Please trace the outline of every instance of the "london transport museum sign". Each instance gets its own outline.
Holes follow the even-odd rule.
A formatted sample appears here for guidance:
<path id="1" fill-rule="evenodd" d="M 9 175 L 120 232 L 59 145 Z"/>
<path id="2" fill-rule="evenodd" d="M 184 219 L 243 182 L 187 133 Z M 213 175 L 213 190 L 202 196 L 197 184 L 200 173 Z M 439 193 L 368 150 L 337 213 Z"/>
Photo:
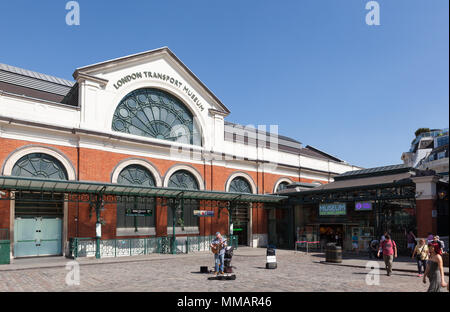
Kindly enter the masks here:
<path id="1" fill-rule="evenodd" d="M 113 86 L 117 90 L 122 86 L 134 80 L 141 79 L 149 78 L 158 79 L 171 84 L 186 93 L 192 100 L 198 108 L 202 111 L 204 110 L 204 106 L 194 92 L 187 86 L 177 79 L 169 75 L 163 73 L 147 71 L 140 72 L 136 72 L 125 76 L 118 80 Z"/>

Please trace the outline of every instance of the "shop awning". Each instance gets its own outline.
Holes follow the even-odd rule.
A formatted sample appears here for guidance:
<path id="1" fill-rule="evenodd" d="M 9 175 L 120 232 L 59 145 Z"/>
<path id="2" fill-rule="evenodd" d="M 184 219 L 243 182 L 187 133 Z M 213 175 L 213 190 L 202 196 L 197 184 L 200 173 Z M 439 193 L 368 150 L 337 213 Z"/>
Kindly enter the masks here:
<path id="1" fill-rule="evenodd" d="M 5 176 L 0 176 L 0 190 L 13 191 L 33 191 L 59 193 L 88 194 L 99 194 L 125 196 L 152 197 L 193 199 L 202 200 L 227 201 L 270 203 L 276 203 L 288 198 L 287 196 L 226 192 L 193 190 L 172 188 L 154 187 L 146 187 L 130 185 L 121 185 L 117 184 L 83 181 L 54 180 L 34 178 Z"/>

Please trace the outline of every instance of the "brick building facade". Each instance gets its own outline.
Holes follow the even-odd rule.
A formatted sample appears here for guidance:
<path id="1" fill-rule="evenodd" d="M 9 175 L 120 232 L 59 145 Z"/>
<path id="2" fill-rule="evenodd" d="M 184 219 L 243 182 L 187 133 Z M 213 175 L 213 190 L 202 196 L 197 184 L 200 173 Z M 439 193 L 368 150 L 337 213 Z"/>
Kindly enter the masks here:
<path id="1" fill-rule="evenodd" d="M 290 183 L 297 182 L 318 185 L 332 181 L 334 176 L 357 168 L 331 155 L 263 128 L 246 127 L 225 121 L 230 111 L 167 47 L 75 69 L 74 82 L 5 65 L 0 64 L 0 177 L 17 177 L 134 185 L 146 185 L 157 188 L 173 188 L 256 194 L 272 194 Z M 88 203 L 61 200 L 60 206 L 55 207 L 32 200 L 27 201 L 16 198 L 13 191 L 4 188 L 7 195 L 0 202 L 0 228 L 9 229 L 11 244 L 11 257 L 18 257 L 22 255 L 14 244 L 28 229 L 23 220 L 52 217 L 61 221 L 55 225 L 61 247 L 48 254 L 65 254 L 70 237 L 95 237 L 96 220 Z M 134 218 L 122 212 L 119 204 L 106 204 L 102 210 L 102 238 L 168 236 L 172 230 L 167 208 L 156 201 L 152 216 Z M 219 208 L 210 202 L 198 201 L 193 209 L 214 210 L 214 216 L 195 219 L 185 216 L 186 228 L 177 226 L 177 235 L 191 235 L 208 236 L 218 231 L 228 233 L 228 214 L 219 214 Z M 268 211 L 261 202 L 246 205 L 245 244 L 256 247 L 267 245 Z M 22 190 L 20 196 L 34 198 Z"/>

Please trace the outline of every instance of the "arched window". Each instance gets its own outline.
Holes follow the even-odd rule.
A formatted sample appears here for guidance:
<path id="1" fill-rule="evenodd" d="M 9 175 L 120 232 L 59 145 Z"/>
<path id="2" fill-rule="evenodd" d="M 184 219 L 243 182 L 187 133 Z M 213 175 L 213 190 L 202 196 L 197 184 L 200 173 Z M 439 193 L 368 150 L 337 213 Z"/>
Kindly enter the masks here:
<path id="1" fill-rule="evenodd" d="M 43 222 L 52 224 L 55 228 L 54 239 L 52 245 L 45 245 L 44 249 L 51 254 L 59 254 L 61 251 L 60 246 L 61 233 L 59 231 L 61 224 L 61 219 L 64 213 L 64 195 L 59 193 L 54 194 L 35 192 L 21 192 L 16 195 L 16 199 L 14 211 L 16 219 L 19 227 L 23 226 L 27 227 L 42 226 Z M 11 176 L 47 179 L 60 180 L 68 180 L 68 175 L 64 166 L 59 160 L 52 156 L 44 153 L 30 153 L 17 160 L 12 169 Z M 16 250 L 19 255 L 37 255 L 39 252 L 40 245 L 30 247 L 29 243 L 23 242 L 19 239 Z M 36 216 L 42 217 L 45 219 L 30 221 L 31 219 L 24 221 L 17 219 L 21 217 L 29 217 Z M 17 235 L 26 235 L 22 233 Z M 51 221 L 46 218 L 50 217 Z"/>
<path id="2" fill-rule="evenodd" d="M 124 97 L 119 104 L 116 109 L 113 117 L 112 128 L 115 131 L 159 139 L 194 145 L 201 145 L 201 135 L 200 130 L 194 119 L 192 114 L 181 101 L 172 95 L 161 90 L 150 88 L 146 88 L 133 91 Z"/>
<path id="3" fill-rule="evenodd" d="M 276 192 L 282 191 L 283 190 L 287 188 L 287 186 L 291 183 L 289 183 L 285 181 L 281 182 L 280 182 L 277 187 Z"/>
<path id="4" fill-rule="evenodd" d="M 193 190 L 198 190 L 199 186 L 197 181 L 193 174 L 185 170 L 180 170 L 178 171 L 177 171 L 169 178 L 168 187 Z"/>
<path id="5" fill-rule="evenodd" d="M 228 192 L 247 193 L 252 193 L 252 189 L 250 184 L 245 178 L 241 177 L 236 177 L 231 181 Z"/>
<path id="6" fill-rule="evenodd" d="M 120 172 L 117 181 L 118 184 L 131 185 L 136 185 L 154 187 L 155 185 L 155 180 L 153 176 L 148 169 L 140 165 L 129 165 Z"/>
<path id="7" fill-rule="evenodd" d="M 180 209 L 176 218 L 176 227 L 180 227 L 188 232 L 194 230 L 192 231 L 197 231 L 198 223 L 198 217 L 193 215 L 193 211 L 199 209 L 199 202 L 196 200 L 181 200 L 180 204 L 181 212 Z M 169 179 L 168 187 L 183 189 L 194 190 L 199 190 L 198 182 L 193 174 L 185 170 L 179 170 L 172 174 Z M 172 209 L 168 209 L 167 217 L 168 227 L 171 228 L 173 223 L 173 213 Z"/>
<path id="8" fill-rule="evenodd" d="M 29 177 L 42 178 L 49 179 L 66 180 L 68 179 L 66 170 L 65 169 L 61 162 L 52 156 L 42 153 L 32 153 L 26 155 L 22 157 L 17 161 L 13 167 L 11 174 L 12 176 Z"/>
<path id="9" fill-rule="evenodd" d="M 123 197 L 122 200 L 118 202 L 117 209 L 117 222 L 118 236 L 122 233 L 126 235 L 140 234 L 145 235 L 149 234 L 149 228 L 155 228 L 155 209 L 156 205 L 154 199 L 134 197 L 128 198 Z M 155 186 L 155 179 L 148 169 L 140 165 L 129 165 L 122 170 L 119 174 L 117 181 L 118 184 L 127 185 L 132 185 L 152 187 Z M 140 214 L 136 214 L 136 210 L 141 210 Z M 142 213 L 142 211 L 147 211 L 151 213 Z"/>

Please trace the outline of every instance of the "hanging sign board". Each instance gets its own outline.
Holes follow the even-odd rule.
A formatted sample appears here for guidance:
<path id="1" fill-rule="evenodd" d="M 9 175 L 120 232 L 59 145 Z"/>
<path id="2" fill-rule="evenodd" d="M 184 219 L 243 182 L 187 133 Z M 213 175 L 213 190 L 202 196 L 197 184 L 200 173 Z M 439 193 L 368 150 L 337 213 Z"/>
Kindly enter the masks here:
<path id="1" fill-rule="evenodd" d="M 194 210 L 193 212 L 194 216 L 203 217 L 210 217 L 214 216 L 214 211 L 198 210 Z"/>
<path id="2" fill-rule="evenodd" d="M 153 211 L 152 210 L 151 208 L 147 209 L 139 208 L 128 208 L 130 209 L 126 209 L 126 216 L 152 216 Z"/>
<path id="3" fill-rule="evenodd" d="M 371 211 L 372 209 L 372 203 L 370 202 L 356 202 L 355 205 L 355 211 Z"/>
<path id="4" fill-rule="evenodd" d="M 344 203 L 329 203 L 325 204 L 320 204 L 319 207 L 319 216 L 341 216 L 346 215 L 346 204 Z"/>

